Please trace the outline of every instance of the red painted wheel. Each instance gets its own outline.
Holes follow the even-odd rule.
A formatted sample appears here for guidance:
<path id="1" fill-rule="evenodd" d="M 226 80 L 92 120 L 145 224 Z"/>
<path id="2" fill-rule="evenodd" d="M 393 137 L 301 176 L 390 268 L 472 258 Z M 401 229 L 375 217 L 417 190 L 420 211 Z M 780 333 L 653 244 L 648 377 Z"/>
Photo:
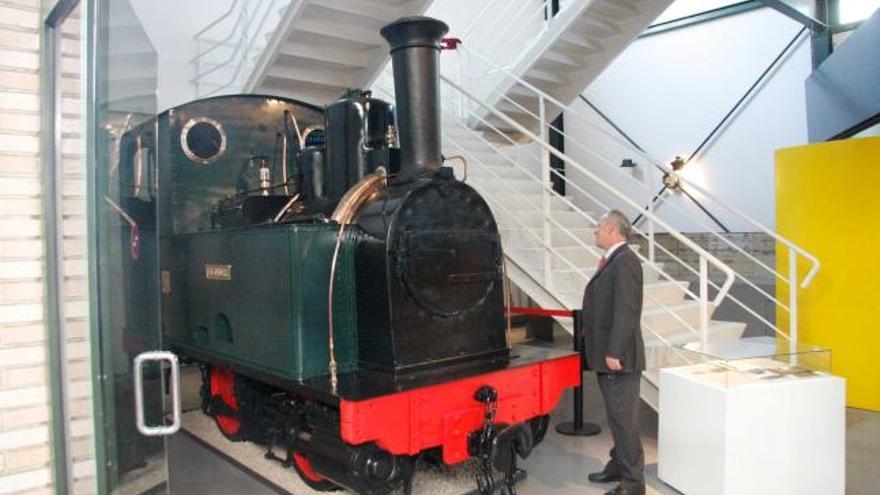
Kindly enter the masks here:
<path id="1" fill-rule="evenodd" d="M 235 373 L 230 370 L 223 368 L 215 367 L 210 369 L 209 389 L 211 396 L 219 396 L 226 406 L 234 410 L 238 410 L 239 406 L 235 391 Z M 238 441 L 242 440 L 241 427 L 241 423 L 239 419 L 233 416 L 214 413 L 213 416 L 221 432 L 229 439 L 233 441 Z"/>
<path id="2" fill-rule="evenodd" d="M 319 474 L 314 470 L 305 454 L 295 452 L 293 455 L 293 466 L 302 480 L 311 488 L 318 491 L 334 491 L 339 489 L 339 487 Z"/>

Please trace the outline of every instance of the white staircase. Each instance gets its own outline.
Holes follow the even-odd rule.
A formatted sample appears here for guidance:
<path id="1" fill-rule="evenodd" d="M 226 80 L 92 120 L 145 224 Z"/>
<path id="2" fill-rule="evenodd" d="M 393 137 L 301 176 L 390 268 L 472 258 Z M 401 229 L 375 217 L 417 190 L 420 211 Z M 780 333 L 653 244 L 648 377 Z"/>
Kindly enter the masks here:
<path id="1" fill-rule="evenodd" d="M 559 10 L 554 16 L 549 2 L 530 2 L 526 0 L 505 1 L 501 13 L 489 8 L 485 15 L 504 20 L 497 26 L 465 37 L 464 41 L 471 50 L 491 60 L 489 65 L 479 58 L 465 60 L 466 74 L 463 85 L 475 91 L 476 95 L 536 133 L 539 129 L 530 127 L 534 121 L 526 113 L 538 114 L 540 104 L 534 92 L 522 90 L 515 80 L 501 76 L 495 67 L 501 67 L 559 101 L 570 102 L 586 87 L 655 19 L 671 4 L 673 0 L 609 0 L 561 1 Z M 488 120 L 508 132 L 514 133 L 509 125 L 490 115 Z M 560 110 L 550 104 L 545 110 L 554 117 Z M 491 24 L 493 19 L 488 19 L 482 24 Z"/>
<path id="2" fill-rule="evenodd" d="M 443 150 L 445 155 L 462 155 L 468 160 L 467 181 L 487 199 L 500 226 L 506 255 L 508 277 L 535 302 L 543 307 L 579 309 L 584 286 L 594 272 L 601 254 L 593 242 L 593 230 L 599 215 L 611 207 L 621 209 L 630 219 L 641 213 L 648 218 L 647 226 L 636 230 L 632 246 L 642 259 L 645 285 L 642 324 L 649 370 L 643 374 L 642 396 L 651 407 L 658 408 L 659 368 L 689 363 L 700 355 L 679 351 L 680 347 L 704 346 L 739 340 L 745 327 L 745 322 L 713 320 L 711 315 L 722 302 L 735 305 L 744 313 L 759 318 L 783 339 L 796 338 L 796 321 L 783 328 L 728 292 L 733 284 L 758 288 L 749 278 L 754 272 L 767 271 L 790 297 L 781 300 L 777 294 L 761 293 L 780 315 L 796 305 L 798 284 L 805 288 L 818 268 L 818 262 L 810 254 L 692 184 L 711 204 L 733 211 L 760 231 L 773 236 L 795 261 L 800 256 L 812 263 L 812 269 L 801 280 L 794 269 L 784 276 L 739 247 L 743 254 L 754 262 L 747 275 L 735 271 L 680 232 L 675 230 L 651 208 L 645 211 L 639 195 L 630 198 L 608 184 L 599 174 L 621 173 L 618 157 L 604 159 L 597 153 L 597 161 L 587 166 L 551 148 L 545 135 L 539 136 L 444 76 Z M 556 194 L 550 181 L 549 158 L 551 154 L 565 160 L 568 173 L 580 173 L 580 180 L 563 177 L 569 191 L 581 196 L 577 198 Z M 655 229 L 673 236 L 690 250 L 697 263 L 688 263 L 655 241 Z M 690 283 L 671 277 L 669 267 L 654 260 L 663 252 L 682 271 L 690 273 L 700 288 L 691 290 Z M 649 174 L 644 183 L 631 186 L 649 198 L 657 189 L 660 177 Z M 631 148 L 626 152 L 655 166 L 660 164 L 643 153 Z M 489 114 L 510 126 L 509 131 L 487 122 Z M 629 145 L 611 135 L 603 136 L 618 147 Z M 379 88 L 388 93 L 387 78 L 380 79 Z M 546 120 L 530 127 L 546 128 L 549 124 Z M 709 233 L 714 226 L 699 218 Z M 715 231 L 720 243 L 732 243 Z M 569 319 L 559 321 L 571 332 Z M 596 148 L 614 149 L 605 142 Z M 580 144 L 566 139 L 566 147 Z M 540 101 L 550 96 L 538 92 Z M 768 355 L 775 351 L 768 347 Z"/>
<path id="3" fill-rule="evenodd" d="M 158 55 L 144 29 L 136 20 L 136 15 L 127 2 L 120 2 L 112 6 L 114 19 L 134 19 L 129 24 L 114 24 L 108 27 L 109 42 L 108 67 L 107 99 L 104 103 L 114 119 L 118 116 L 124 116 L 130 113 L 142 115 L 154 115 L 157 110 L 158 64 Z"/>
<path id="4" fill-rule="evenodd" d="M 378 32 L 381 27 L 399 17 L 423 14 L 430 0 L 294 0 L 287 8 L 265 52 L 244 88 L 249 92 L 286 95 L 320 105 L 327 104 L 339 98 L 347 88 L 368 88 L 388 60 L 387 45 Z"/>
<path id="5" fill-rule="evenodd" d="M 678 349 L 686 343 L 704 345 L 740 338 L 746 323 L 714 320 L 711 315 L 722 303 L 734 305 L 783 337 L 796 341 L 796 314 L 798 286 L 806 287 L 819 267 L 815 257 L 693 184 L 682 181 L 714 207 L 725 210 L 772 237 L 794 262 L 787 274 L 780 273 L 721 235 L 697 211 L 675 212 L 676 204 L 657 213 L 650 200 L 660 184 L 666 166 L 585 118 L 583 124 L 597 129 L 590 146 L 566 136 L 566 149 L 580 147 L 583 164 L 549 145 L 548 127 L 560 110 L 577 119 L 579 115 L 565 105 L 607 66 L 672 0 L 563 0 L 557 16 L 547 16 L 548 1 L 535 10 L 534 2 L 490 0 L 474 23 L 484 33 L 465 38 L 456 56 L 444 51 L 443 64 L 448 66 L 441 80 L 444 155 L 461 155 L 467 159 L 467 181 L 484 195 L 499 222 L 506 256 L 506 271 L 513 282 L 541 307 L 579 309 L 583 287 L 594 272 L 601 253 L 593 244 L 593 229 L 600 214 L 612 207 L 622 210 L 630 219 L 642 214 L 647 220 L 636 229 L 632 245 L 643 261 L 645 283 L 642 325 L 651 369 L 643 377 L 643 398 L 657 408 L 657 367 L 686 363 L 687 354 Z M 393 101 L 390 71 L 381 72 L 388 53 L 377 29 L 397 17 L 422 13 L 428 1 L 296 0 L 289 5 L 243 89 L 247 91 L 285 95 L 320 104 L 336 99 L 347 87 L 372 87 L 378 96 Z M 709 251 L 672 227 L 664 215 L 674 213 L 696 216 L 720 244 L 737 249 L 754 268 L 738 274 Z M 775 309 L 776 317 L 769 318 L 729 293 L 734 283 L 754 289 Z M 566 197 L 554 192 L 551 181 L 550 156 L 566 161 Z M 644 162 L 645 177 L 635 178 L 619 169 L 621 155 Z M 656 241 L 656 231 L 672 236 L 689 254 L 687 262 Z M 778 289 L 771 294 L 757 286 L 750 277 L 758 271 L 775 280 Z M 798 257 L 813 263 L 804 278 L 796 273 Z M 611 186 L 609 176 L 626 175 L 623 186 Z M 473 48 L 491 48 L 502 47 L 492 57 Z M 669 273 L 685 273 L 687 282 Z M 570 320 L 560 322 L 570 330 Z"/>
<path id="6" fill-rule="evenodd" d="M 545 214 L 543 207 L 545 189 L 539 175 L 531 171 L 541 169 L 541 161 L 520 158 L 519 164 L 506 156 L 512 149 L 533 146 L 510 144 L 507 150 L 482 136 L 487 131 L 477 131 L 450 113 L 444 113 L 443 139 L 445 155 L 459 154 L 468 158 L 468 182 L 487 198 L 499 224 L 508 264 L 508 277 L 533 300 L 545 307 L 575 309 L 581 308 L 584 286 L 596 269 L 601 253 L 593 244 L 593 228 L 599 215 L 579 209 L 570 199 L 548 193 L 550 207 Z M 680 346 L 701 340 L 701 302 L 699 296 L 688 289 L 688 283 L 676 280 L 665 273 L 662 264 L 653 262 L 643 256 L 644 294 L 642 323 L 650 369 L 656 369 L 664 365 L 681 364 L 681 360 L 669 361 L 677 355 L 664 351 L 669 345 Z M 739 339 L 746 323 L 707 320 L 706 339 L 712 342 Z M 647 373 L 643 385 L 643 397 L 653 408 L 657 406 L 657 383 L 652 373 Z M 559 323 L 571 332 L 571 319 L 560 319 Z M 545 238 L 545 226 L 549 223 L 549 236 Z M 708 303 L 708 312 L 714 311 L 714 304 Z M 639 245 L 632 245 L 639 252 Z"/>
<path id="7" fill-rule="evenodd" d="M 240 27 L 241 35 L 235 43 L 229 42 L 227 52 L 238 53 L 241 59 L 215 60 L 215 64 L 226 64 L 226 69 L 218 69 L 209 62 L 202 72 L 213 70 L 213 78 L 220 77 L 213 85 L 203 85 L 202 96 L 221 91 L 230 92 L 238 91 L 287 96 L 318 105 L 323 105 L 338 99 L 348 88 L 368 88 L 389 59 L 387 45 L 378 32 L 382 26 L 400 17 L 422 14 L 431 0 L 260 0 L 259 4 L 247 18 L 256 19 L 247 27 Z M 279 8 L 278 20 L 272 20 L 273 11 Z M 241 21 L 240 26 L 248 25 L 247 21 Z"/>

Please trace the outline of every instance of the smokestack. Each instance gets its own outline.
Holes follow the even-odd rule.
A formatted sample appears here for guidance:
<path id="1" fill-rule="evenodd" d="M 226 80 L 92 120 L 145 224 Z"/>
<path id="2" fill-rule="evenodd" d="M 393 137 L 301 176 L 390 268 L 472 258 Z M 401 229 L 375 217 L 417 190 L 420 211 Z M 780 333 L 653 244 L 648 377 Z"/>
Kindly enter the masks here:
<path id="1" fill-rule="evenodd" d="M 385 26 L 379 31 L 389 44 L 393 67 L 401 161 L 400 174 L 403 178 L 410 177 L 423 169 L 430 171 L 438 170 L 442 165 L 441 150 L 439 80 L 438 68 L 441 38 L 448 32 L 448 25 L 430 17 L 404 17 Z"/>

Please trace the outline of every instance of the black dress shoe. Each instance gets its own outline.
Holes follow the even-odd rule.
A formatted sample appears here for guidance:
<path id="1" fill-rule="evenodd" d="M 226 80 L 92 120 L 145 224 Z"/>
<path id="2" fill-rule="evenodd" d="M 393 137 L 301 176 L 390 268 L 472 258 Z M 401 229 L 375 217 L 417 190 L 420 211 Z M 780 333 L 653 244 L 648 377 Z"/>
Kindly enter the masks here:
<path id="1" fill-rule="evenodd" d="M 605 471 L 600 472 L 592 473 L 588 475 L 588 479 L 590 482 L 603 483 L 619 482 L 621 479 L 620 475 L 614 475 L 610 474 Z"/>
<path id="2" fill-rule="evenodd" d="M 621 485 L 619 485 L 612 490 L 605 493 L 605 495 L 645 495 L 645 490 L 642 486 L 642 488 L 631 489 L 625 488 Z"/>

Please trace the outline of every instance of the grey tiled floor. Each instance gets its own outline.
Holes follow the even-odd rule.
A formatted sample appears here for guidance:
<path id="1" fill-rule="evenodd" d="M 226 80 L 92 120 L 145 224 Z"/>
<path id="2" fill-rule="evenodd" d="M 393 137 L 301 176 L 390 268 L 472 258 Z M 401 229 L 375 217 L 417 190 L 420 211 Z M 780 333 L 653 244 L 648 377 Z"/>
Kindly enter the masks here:
<path id="1" fill-rule="evenodd" d="M 585 390 L 585 418 L 601 425 L 603 432 L 595 437 L 578 438 L 566 437 L 551 430 L 544 441 L 522 465 L 529 473 L 528 478 L 517 486 L 520 495 L 531 495 L 551 493 L 555 495 L 584 495 L 603 494 L 614 485 L 594 485 L 586 481 L 587 473 L 599 470 L 603 466 L 612 442 L 605 424 L 605 414 L 594 375 L 586 373 L 584 382 Z M 238 494 L 269 494 L 278 492 L 249 475 L 185 435 L 179 434 L 169 439 L 169 465 L 171 494 L 209 493 L 213 495 Z M 876 469 L 880 461 L 880 413 L 849 409 L 847 413 L 847 495 L 875 495 L 880 493 L 880 470 Z M 642 432 L 647 466 L 646 473 L 649 494 L 677 494 L 678 492 L 657 479 L 657 416 L 651 409 L 642 405 Z M 571 394 L 568 392 L 554 414 L 552 425 L 571 418 Z M 270 462 L 257 458 L 254 462 Z"/>

